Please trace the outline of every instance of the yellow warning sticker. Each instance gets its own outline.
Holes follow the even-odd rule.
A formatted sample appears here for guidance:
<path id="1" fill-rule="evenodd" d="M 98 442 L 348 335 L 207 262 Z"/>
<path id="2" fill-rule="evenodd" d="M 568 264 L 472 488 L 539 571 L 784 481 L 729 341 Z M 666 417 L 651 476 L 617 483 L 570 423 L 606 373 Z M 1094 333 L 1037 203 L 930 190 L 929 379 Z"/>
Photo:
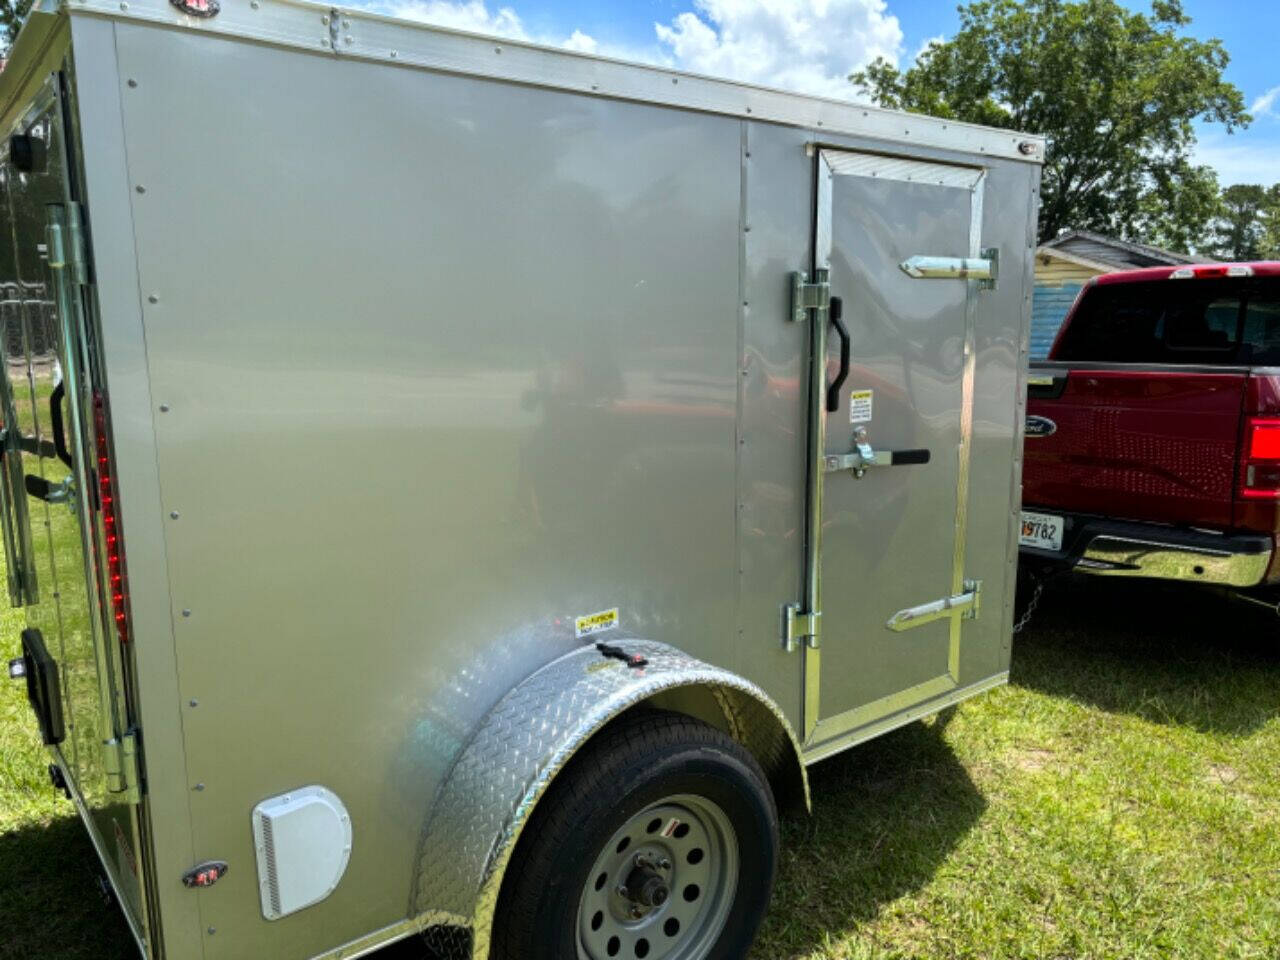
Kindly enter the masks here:
<path id="1" fill-rule="evenodd" d="M 850 424 L 856 424 L 870 422 L 873 417 L 873 390 L 869 389 L 850 391 Z"/>
<path id="2" fill-rule="evenodd" d="M 590 636 L 616 628 L 619 623 L 619 608 L 607 610 L 577 617 L 575 621 L 577 639 Z"/>

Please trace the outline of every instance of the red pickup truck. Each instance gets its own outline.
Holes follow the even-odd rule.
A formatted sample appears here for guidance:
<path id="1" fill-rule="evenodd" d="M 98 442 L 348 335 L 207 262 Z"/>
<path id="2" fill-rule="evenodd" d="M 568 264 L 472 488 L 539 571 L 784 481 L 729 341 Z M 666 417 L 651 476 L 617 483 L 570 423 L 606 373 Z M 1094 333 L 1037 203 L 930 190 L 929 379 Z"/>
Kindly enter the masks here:
<path id="1" fill-rule="evenodd" d="M 1030 365 L 1020 557 L 1023 569 L 1033 575 L 1068 568 L 1102 575 L 1160 578 L 1215 585 L 1253 593 L 1280 580 L 1277 538 L 1280 534 L 1280 262 L 1152 268 L 1100 276 L 1084 287 L 1057 337 L 1048 360 Z"/>

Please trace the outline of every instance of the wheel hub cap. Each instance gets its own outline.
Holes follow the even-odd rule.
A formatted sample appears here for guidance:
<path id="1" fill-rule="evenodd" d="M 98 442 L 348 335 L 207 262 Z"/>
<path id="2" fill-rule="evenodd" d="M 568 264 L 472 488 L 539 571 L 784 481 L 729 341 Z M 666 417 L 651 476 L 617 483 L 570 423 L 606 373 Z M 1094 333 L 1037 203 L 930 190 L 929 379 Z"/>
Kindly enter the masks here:
<path id="1" fill-rule="evenodd" d="M 580 900 L 577 928 L 579 960 L 694 960 L 706 956 L 722 932 L 732 905 L 738 878 L 738 847 L 731 823 L 718 805 L 702 797 L 680 794 L 651 805 L 627 820 L 613 835 L 595 860 Z"/>

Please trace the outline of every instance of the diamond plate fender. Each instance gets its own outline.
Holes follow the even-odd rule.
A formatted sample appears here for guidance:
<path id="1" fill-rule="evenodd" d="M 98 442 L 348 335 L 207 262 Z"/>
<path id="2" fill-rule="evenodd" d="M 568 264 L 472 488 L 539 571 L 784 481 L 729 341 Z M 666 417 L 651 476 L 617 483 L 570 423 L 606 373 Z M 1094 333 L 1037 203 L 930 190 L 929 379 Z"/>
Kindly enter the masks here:
<path id="1" fill-rule="evenodd" d="M 495 705 L 462 751 L 440 790 L 424 831 L 410 908 L 421 927 L 436 925 L 469 928 L 471 960 L 488 960 L 492 924 L 505 871 L 525 824 L 545 790 L 570 759 L 606 723 L 632 707 L 665 692 L 695 687 L 706 692 L 723 713 L 725 730 L 753 751 L 766 771 L 794 764 L 807 806 L 810 797 L 798 739 L 779 709 L 760 688 L 736 675 L 689 656 L 668 645 L 651 641 L 617 641 L 615 645 L 648 659 L 640 671 L 603 656 L 591 645 L 552 661 L 516 686 Z M 448 933 L 445 941 L 460 943 Z"/>

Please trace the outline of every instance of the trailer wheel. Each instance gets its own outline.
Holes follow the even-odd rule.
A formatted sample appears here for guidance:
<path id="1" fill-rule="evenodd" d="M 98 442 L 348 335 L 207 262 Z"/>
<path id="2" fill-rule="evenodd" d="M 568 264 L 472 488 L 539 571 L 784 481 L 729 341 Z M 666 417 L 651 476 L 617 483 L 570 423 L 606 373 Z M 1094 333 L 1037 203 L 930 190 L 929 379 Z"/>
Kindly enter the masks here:
<path id="1" fill-rule="evenodd" d="M 592 741 L 555 781 L 529 823 L 508 870 L 495 919 L 492 955 L 498 960 L 739 960 L 747 954 L 769 902 L 776 871 L 778 824 L 775 802 L 762 770 L 748 751 L 720 731 L 683 715 L 661 712 L 624 719 Z"/>

